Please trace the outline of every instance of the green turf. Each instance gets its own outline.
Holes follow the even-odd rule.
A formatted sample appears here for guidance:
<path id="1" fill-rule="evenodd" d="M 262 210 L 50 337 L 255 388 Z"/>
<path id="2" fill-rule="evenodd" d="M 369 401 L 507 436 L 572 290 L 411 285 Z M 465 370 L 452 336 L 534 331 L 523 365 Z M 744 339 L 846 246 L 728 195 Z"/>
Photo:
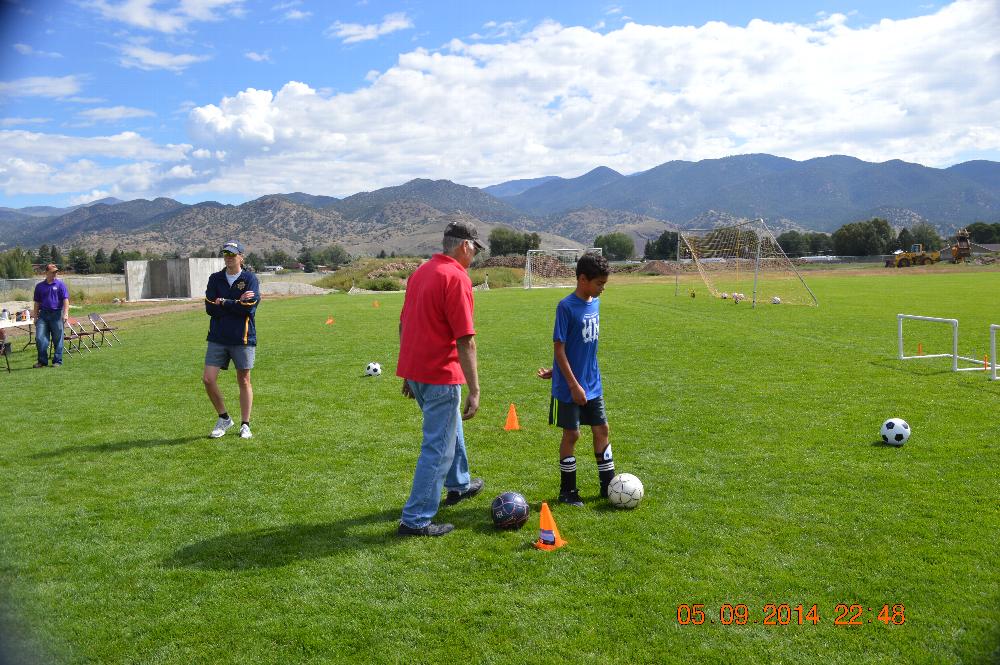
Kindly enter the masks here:
<path id="1" fill-rule="evenodd" d="M 1000 661 L 1000 515 L 999 385 L 980 372 L 950 373 L 947 361 L 896 361 L 896 313 L 960 318 L 965 354 L 985 354 L 988 324 L 997 322 L 997 272 L 938 274 L 894 271 L 881 276 L 811 276 L 821 307 L 761 306 L 675 296 L 673 283 L 610 284 L 602 299 L 601 361 L 617 469 L 639 475 L 648 492 L 639 509 L 615 512 L 600 501 L 587 433 L 578 447 L 582 510 L 550 504 L 568 547 L 549 554 L 533 550 L 539 505 L 558 494 L 558 431 L 547 425 L 548 387 L 533 371 L 550 363 L 552 319 L 561 291 L 507 289 L 476 293 L 482 408 L 466 428 L 473 472 L 486 478 L 484 494 L 440 513 L 458 528 L 442 539 L 400 539 L 393 535 L 418 451 L 420 420 L 416 405 L 401 397 L 394 373 L 400 294 L 265 300 L 259 310 L 254 440 L 205 438 L 215 418 L 200 382 L 207 316 L 190 311 L 124 322 L 125 345 L 69 359 L 61 370 L 27 370 L 27 354 L 14 355 L 16 372 L 2 377 L 4 419 L 0 450 L 0 580 L 9 649 L 45 662 L 158 663 L 420 662 L 433 663 L 775 663 L 976 663 Z M 721 625 L 721 604 L 745 603 L 758 621 L 766 603 L 818 605 L 819 625 Z M 487 518 L 490 499 L 503 490 L 521 491 L 533 506 L 528 526 L 519 532 L 494 533 Z M 880 422 L 891 415 L 907 419 L 915 433 L 903 449 L 874 445 Z M 863 605 L 862 627 L 833 626 L 836 603 Z M 884 604 L 906 606 L 903 626 L 868 622 Z M 678 625 L 677 607 L 703 602 L 705 624 Z M 509 403 L 516 403 L 522 431 L 502 431 Z M 232 374 L 222 374 L 231 413 L 238 411 Z M 382 378 L 362 378 L 364 365 L 382 362 Z M 913 343 L 937 334 L 914 327 Z"/>

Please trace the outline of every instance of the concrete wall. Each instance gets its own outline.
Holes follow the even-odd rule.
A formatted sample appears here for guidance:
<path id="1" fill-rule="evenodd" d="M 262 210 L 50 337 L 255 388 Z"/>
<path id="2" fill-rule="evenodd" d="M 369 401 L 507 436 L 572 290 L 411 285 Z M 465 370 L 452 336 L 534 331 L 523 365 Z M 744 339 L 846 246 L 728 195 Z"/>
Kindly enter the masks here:
<path id="1" fill-rule="evenodd" d="M 226 267 L 223 258 L 192 258 L 126 262 L 126 292 L 128 301 L 163 298 L 202 298 L 209 275 Z"/>
<path id="2" fill-rule="evenodd" d="M 192 258 L 188 260 L 188 279 L 190 286 L 190 298 L 200 298 L 204 296 L 206 286 L 210 275 L 225 268 L 224 258 Z"/>

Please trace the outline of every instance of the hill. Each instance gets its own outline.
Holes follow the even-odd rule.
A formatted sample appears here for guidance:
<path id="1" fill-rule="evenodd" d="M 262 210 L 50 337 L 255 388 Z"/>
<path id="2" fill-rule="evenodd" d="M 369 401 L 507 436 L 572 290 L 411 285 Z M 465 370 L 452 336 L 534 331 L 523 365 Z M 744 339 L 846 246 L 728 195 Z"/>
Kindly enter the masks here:
<path id="1" fill-rule="evenodd" d="M 1000 220 L 1000 163 L 977 159 L 942 170 L 896 160 L 875 164 L 842 154 L 800 161 L 762 153 L 696 161 L 673 160 L 628 177 L 602 165 L 576 178 L 546 177 L 511 181 L 481 189 L 443 180 L 420 179 L 342 198 L 298 192 L 268 195 L 237 206 L 204 201 L 190 206 L 167 198 L 127 200 L 108 199 L 72 208 L 0 208 L 0 243 L 33 247 L 46 243 L 66 247 L 78 245 L 92 251 L 99 247 L 187 253 L 238 236 L 251 248 L 297 252 L 303 245 L 316 246 L 339 243 L 352 253 L 426 253 L 435 249 L 442 228 L 451 219 L 469 219 L 480 225 L 484 237 L 498 225 L 542 235 L 544 247 L 572 247 L 592 244 L 595 236 L 619 230 L 632 236 L 638 249 L 667 229 L 705 227 L 743 218 L 764 217 L 777 232 L 788 229 L 830 232 L 849 222 L 880 216 L 901 227 L 927 220 L 945 233 L 972 222 Z"/>

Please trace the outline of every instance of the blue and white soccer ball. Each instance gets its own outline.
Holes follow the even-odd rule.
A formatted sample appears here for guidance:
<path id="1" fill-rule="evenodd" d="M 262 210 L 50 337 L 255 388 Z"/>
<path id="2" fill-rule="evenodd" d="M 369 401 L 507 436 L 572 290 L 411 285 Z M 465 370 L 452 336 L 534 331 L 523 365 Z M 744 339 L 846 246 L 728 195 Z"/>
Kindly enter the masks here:
<path id="1" fill-rule="evenodd" d="M 883 441 L 894 446 L 902 446 L 908 439 L 911 433 L 910 427 L 905 421 L 899 418 L 890 418 L 882 424 L 880 432 Z"/>
<path id="2" fill-rule="evenodd" d="M 366 376 L 374 376 L 376 377 L 381 375 L 382 371 L 381 365 L 376 362 L 371 362 L 366 366 L 365 373 Z"/>
<path id="3" fill-rule="evenodd" d="M 627 473 L 622 473 L 613 477 L 608 486 L 608 499 L 611 504 L 617 508 L 631 509 L 636 507 L 641 501 L 644 495 L 644 488 L 640 480 L 635 475 Z"/>

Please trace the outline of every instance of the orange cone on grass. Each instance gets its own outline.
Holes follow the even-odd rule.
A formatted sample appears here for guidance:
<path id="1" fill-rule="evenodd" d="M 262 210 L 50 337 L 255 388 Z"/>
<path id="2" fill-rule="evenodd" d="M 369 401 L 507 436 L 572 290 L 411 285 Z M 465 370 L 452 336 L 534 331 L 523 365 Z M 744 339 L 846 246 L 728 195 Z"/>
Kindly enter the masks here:
<path id="1" fill-rule="evenodd" d="M 561 538 L 554 519 L 546 502 L 543 501 L 540 514 L 540 520 L 539 539 L 533 543 L 534 547 L 541 550 L 550 551 L 563 547 L 568 543 Z"/>
<path id="2" fill-rule="evenodd" d="M 519 420 L 516 412 L 515 405 L 511 402 L 504 427 L 505 431 L 509 431 L 520 430 Z"/>
<path id="3" fill-rule="evenodd" d="M 335 323 L 334 318 L 335 317 L 331 316 L 326 320 L 325 324 L 327 325 L 331 325 Z"/>
<path id="4" fill-rule="evenodd" d="M 378 308 L 380 307 L 380 303 L 378 300 L 374 300 L 372 304 L 373 308 Z"/>

